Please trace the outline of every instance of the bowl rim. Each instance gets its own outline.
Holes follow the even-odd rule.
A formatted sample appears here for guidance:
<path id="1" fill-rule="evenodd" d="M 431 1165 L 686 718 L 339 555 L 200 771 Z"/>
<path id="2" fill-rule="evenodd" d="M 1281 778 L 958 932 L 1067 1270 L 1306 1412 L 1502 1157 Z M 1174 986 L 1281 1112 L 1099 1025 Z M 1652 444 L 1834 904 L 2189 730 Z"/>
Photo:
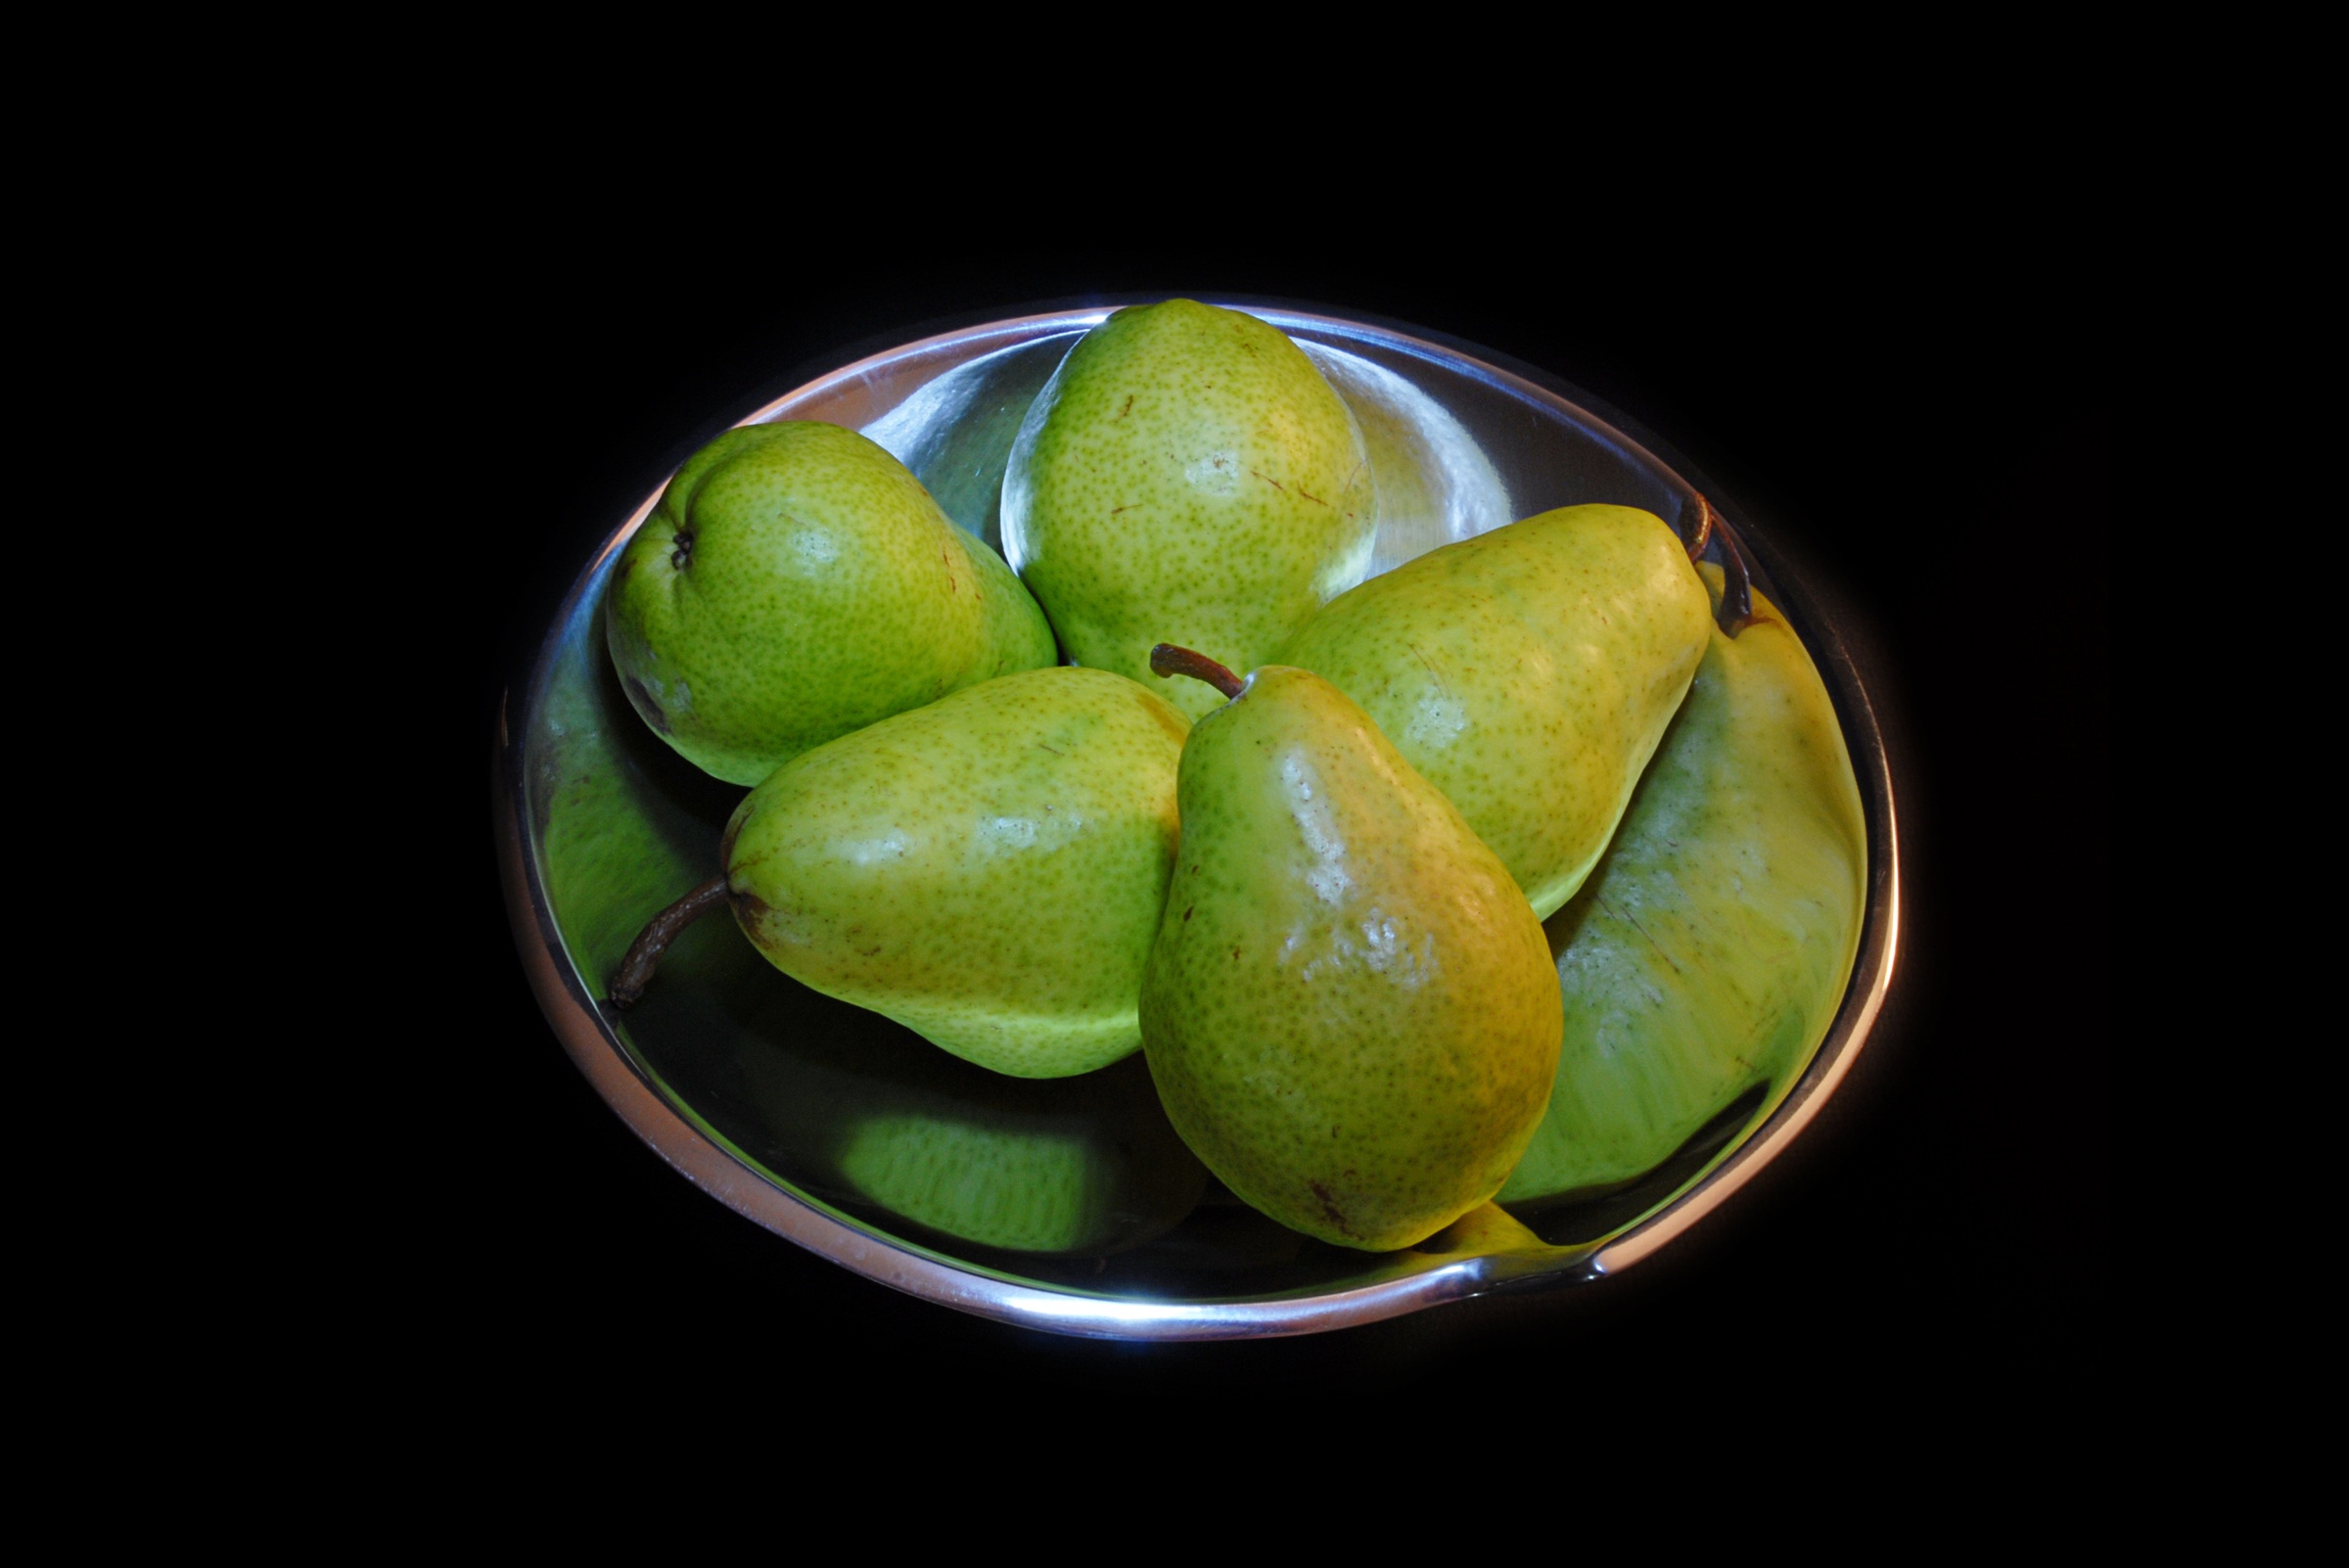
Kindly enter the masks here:
<path id="1" fill-rule="evenodd" d="M 1600 398 L 1542 368 L 1434 330 L 1324 305 L 1217 293 L 1207 301 L 1339 338 L 1366 339 L 1460 370 L 1536 403 L 1560 404 L 1705 500 L 1737 530 L 1819 670 L 1842 728 L 1862 796 L 1869 857 L 1860 941 L 1838 1011 L 1803 1072 L 1758 1127 L 1750 1127 L 1663 1203 L 1600 1242 L 1461 1254 L 1397 1253 L 1365 1282 L 1250 1297 L 1160 1302 L 1029 1280 L 890 1234 L 783 1185 L 739 1155 L 648 1079 L 569 959 L 529 836 L 524 736 L 549 686 L 561 647 L 610 554 L 622 548 L 658 503 L 667 475 L 594 549 L 565 593 L 523 676 L 500 693 L 491 768 L 500 879 L 526 977 L 564 1050 L 611 1109 L 667 1163 L 707 1193 L 770 1231 L 876 1282 L 963 1312 L 1038 1330 L 1092 1339 L 1193 1340 L 1299 1335 L 1364 1324 L 1498 1288 L 1548 1288 L 1596 1281 L 1629 1268 L 1688 1232 L 1792 1145 L 1845 1080 L 1880 1015 L 1896 966 L 1901 931 L 1901 869 L 1891 763 L 1870 696 L 1842 635 L 1744 510 L 1677 452 Z M 885 365 L 1001 339 L 1000 347 L 1096 324 L 1120 305 L 1166 298 L 1152 293 L 977 318 L 877 348 L 861 343 L 839 363 L 811 374 L 806 365 L 728 427 L 768 420 L 781 408 Z"/>

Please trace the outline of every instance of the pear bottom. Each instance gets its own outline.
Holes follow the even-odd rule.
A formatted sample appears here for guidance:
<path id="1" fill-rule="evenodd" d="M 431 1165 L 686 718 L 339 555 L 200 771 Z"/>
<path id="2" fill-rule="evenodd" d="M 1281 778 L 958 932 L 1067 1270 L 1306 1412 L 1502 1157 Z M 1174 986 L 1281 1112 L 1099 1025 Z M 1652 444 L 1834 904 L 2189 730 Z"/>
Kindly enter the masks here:
<path id="1" fill-rule="evenodd" d="M 1088 1073 L 1132 1054 L 1142 1043 L 1136 1015 L 1131 1009 L 1100 1015 L 1069 1018 L 1038 1013 L 975 1015 L 967 1005 L 908 1003 L 885 992 L 858 994 L 833 992 L 843 999 L 885 1015 L 966 1061 L 1017 1078 L 1053 1079 Z"/>
<path id="2" fill-rule="evenodd" d="M 1243 1202 L 1291 1228 L 1337 1245 L 1373 1252 L 1414 1246 L 1491 1200 L 1505 1183 L 1542 1117 L 1555 1045 L 1511 1054 L 1534 1065 L 1523 1071 L 1457 1071 L 1463 1064 L 1442 1051 L 1421 1058 L 1367 1051 L 1357 1075 L 1340 1065 L 1334 1077 L 1352 1080 L 1349 1090 L 1333 1090 L 1324 1075 L 1261 1084 L 1262 1096 L 1251 1102 L 1225 1079 L 1226 1054 L 1205 1064 L 1164 1047 L 1145 1051 L 1164 1108 L 1183 1141 Z M 1518 1036 L 1543 1040 L 1539 1020 Z"/>

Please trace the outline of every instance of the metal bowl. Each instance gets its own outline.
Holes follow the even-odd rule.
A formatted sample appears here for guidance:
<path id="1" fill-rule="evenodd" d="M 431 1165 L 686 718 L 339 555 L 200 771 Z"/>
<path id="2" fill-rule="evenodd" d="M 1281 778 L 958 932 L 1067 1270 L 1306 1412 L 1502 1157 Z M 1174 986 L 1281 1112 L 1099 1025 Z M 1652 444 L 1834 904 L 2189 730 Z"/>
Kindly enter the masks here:
<path id="1" fill-rule="evenodd" d="M 951 1059 L 897 1025 L 809 992 L 768 966 L 726 921 L 706 920 L 672 950 L 658 985 L 624 1017 L 603 1002 L 609 973 L 646 918 L 715 870 L 719 831 L 741 792 L 707 778 L 654 737 L 621 694 L 603 646 L 601 597 L 616 555 L 658 501 L 657 491 L 618 524 L 577 577 L 500 720 L 494 769 L 503 876 L 521 952 L 536 994 L 565 1048 L 606 1100 L 661 1156 L 713 1196 L 780 1235 L 879 1282 L 967 1312 L 1059 1333 L 1138 1340 L 1300 1334 L 1367 1322 L 1497 1289 L 1576 1285 L 1622 1270 L 1686 1231 L 1799 1135 L 1864 1046 L 1892 974 L 1901 903 L 1890 772 L 1866 692 L 1835 632 L 1729 495 L 1705 497 L 1741 533 L 1761 583 L 1810 648 L 1836 707 L 1865 807 L 1870 878 L 1861 942 L 1840 1010 L 1819 1046 L 1766 1092 L 1747 1096 L 1634 1188 L 1497 1224 L 1470 1217 L 1413 1249 L 1373 1257 L 1297 1236 L 1223 1194 L 1172 1136 L 1139 1057 L 1077 1081 L 1009 1081 Z M 1644 507 L 1679 527 L 1699 493 L 1655 452 L 1587 407 L 1592 399 L 1551 377 L 1433 335 L 1323 311 L 1249 304 L 1314 358 L 1357 413 L 1370 444 L 1382 507 L 1372 571 L 1558 505 L 1602 501 Z M 812 418 L 861 430 L 907 464 L 956 522 L 999 549 L 998 492 L 1009 448 L 1030 399 L 1104 307 L 1010 318 L 924 339 L 856 360 L 785 392 L 745 422 Z"/>

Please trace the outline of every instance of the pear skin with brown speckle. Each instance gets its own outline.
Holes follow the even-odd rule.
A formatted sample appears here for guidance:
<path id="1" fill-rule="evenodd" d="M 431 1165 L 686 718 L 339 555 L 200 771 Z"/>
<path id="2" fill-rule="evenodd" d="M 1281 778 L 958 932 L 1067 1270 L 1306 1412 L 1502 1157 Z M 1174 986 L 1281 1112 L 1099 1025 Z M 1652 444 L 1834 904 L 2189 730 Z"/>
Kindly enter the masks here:
<path id="1" fill-rule="evenodd" d="M 1504 1182 L 1541 1119 L 1557 1059 L 1563 1023 L 1557 978 L 1540 924 L 1506 868 L 1358 706 L 1316 674 L 1270 666 L 1249 675 L 1241 694 L 1195 724 L 1179 764 L 1180 850 L 1144 976 L 1140 1014 L 1145 1055 L 1171 1121 L 1202 1161 L 1243 1200 L 1288 1226 L 1333 1243 L 1376 1252 L 1413 1245 L 1490 1198 Z"/>
<path id="2" fill-rule="evenodd" d="M 1610 504 L 1557 509 L 1433 551 L 1348 592 L 1330 604 L 1277 654 L 1279 662 L 1313 669 L 1363 706 L 1407 760 L 1448 797 L 1515 875 L 1538 916 L 1545 918 L 1570 899 L 1595 865 L 1704 655 L 1711 626 L 1706 590 L 1670 527 L 1652 513 Z"/>

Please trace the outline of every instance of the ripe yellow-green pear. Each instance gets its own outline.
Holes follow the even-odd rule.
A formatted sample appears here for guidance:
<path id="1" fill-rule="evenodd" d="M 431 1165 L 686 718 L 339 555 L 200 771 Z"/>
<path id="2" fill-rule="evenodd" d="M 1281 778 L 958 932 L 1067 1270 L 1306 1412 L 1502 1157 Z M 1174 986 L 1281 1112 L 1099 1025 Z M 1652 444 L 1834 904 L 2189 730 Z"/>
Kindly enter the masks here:
<path id="1" fill-rule="evenodd" d="M 1009 455 L 1000 507 L 1005 555 L 1043 607 L 1071 659 L 1149 683 L 1194 718 L 1218 704 L 1212 689 L 1187 681 L 1163 684 L 1148 668 L 1154 644 L 1175 642 L 1241 669 L 1257 666 L 1328 600 L 1359 581 L 1368 563 L 1377 514 L 1368 454 L 1355 418 L 1319 370 L 1279 330 L 1252 316 L 1180 299 L 1118 311 L 1080 340 L 1032 405 Z"/>
<path id="2" fill-rule="evenodd" d="M 1781 613 L 1756 592 L 1753 618 L 1733 638 L 1716 629 L 1690 690 L 1595 874 L 1546 924 L 1562 984 L 1566 1038 L 1546 1116 L 1501 1197 L 1519 1203 L 1617 1186 L 1646 1174 L 1756 1084 L 1769 1087 L 1754 1117 L 1766 1116 L 1792 1085 L 1832 1022 L 1850 978 L 1865 900 L 1866 836 L 1856 778 L 1826 688 Z M 1718 597 L 1721 569 L 1700 568 Z"/>
<path id="3" fill-rule="evenodd" d="M 1345 593 L 1308 623 L 1280 652 L 1280 662 L 1313 670 L 1360 705 L 1414 768 L 1440 790 L 1514 875 L 1538 917 L 1545 918 L 1570 899 L 1595 864 L 1703 656 L 1712 627 L 1705 588 L 1674 531 L 1652 513 L 1609 504 L 1561 508 L 1437 549 Z"/>
<path id="4" fill-rule="evenodd" d="M 1140 979 L 1167 887 L 1176 836 L 1175 777 L 1188 721 L 1158 694 L 1112 672 L 1059 666 L 990 680 L 825 744 L 787 762 L 741 803 L 726 830 L 721 851 L 727 899 L 741 927 L 773 965 L 814 990 L 888 1016 L 964 1059 L 1013 1077 L 1049 1078 L 1090 1072 L 1137 1048 Z"/>
<path id="5" fill-rule="evenodd" d="M 992 676 L 1055 664 L 1054 638 L 1038 607 L 998 556 L 951 524 L 911 474 L 883 448 L 856 433 L 818 422 L 784 422 L 729 430 L 687 460 L 617 563 L 607 600 L 607 642 L 629 701 L 677 752 L 718 778 L 751 786 L 810 748 Z"/>
<path id="6" fill-rule="evenodd" d="M 1558 1054 L 1561 1021 L 1558 982 L 1541 927 L 1506 869 L 1437 790 L 1409 766 L 1362 711 L 1329 683 L 1302 669 L 1269 666 L 1240 681 L 1213 670 L 1234 699 L 1197 722 L 1180 760 L 1181 847 L 1141 990 L 1143 1051 L 1171 1121 L 1206 1166 L 1246 1202 L 1293 1229 L 1366 1251 L 1411 1246 L 1486 1201 L 1502 1185 L 1541 1118 Z"/>

